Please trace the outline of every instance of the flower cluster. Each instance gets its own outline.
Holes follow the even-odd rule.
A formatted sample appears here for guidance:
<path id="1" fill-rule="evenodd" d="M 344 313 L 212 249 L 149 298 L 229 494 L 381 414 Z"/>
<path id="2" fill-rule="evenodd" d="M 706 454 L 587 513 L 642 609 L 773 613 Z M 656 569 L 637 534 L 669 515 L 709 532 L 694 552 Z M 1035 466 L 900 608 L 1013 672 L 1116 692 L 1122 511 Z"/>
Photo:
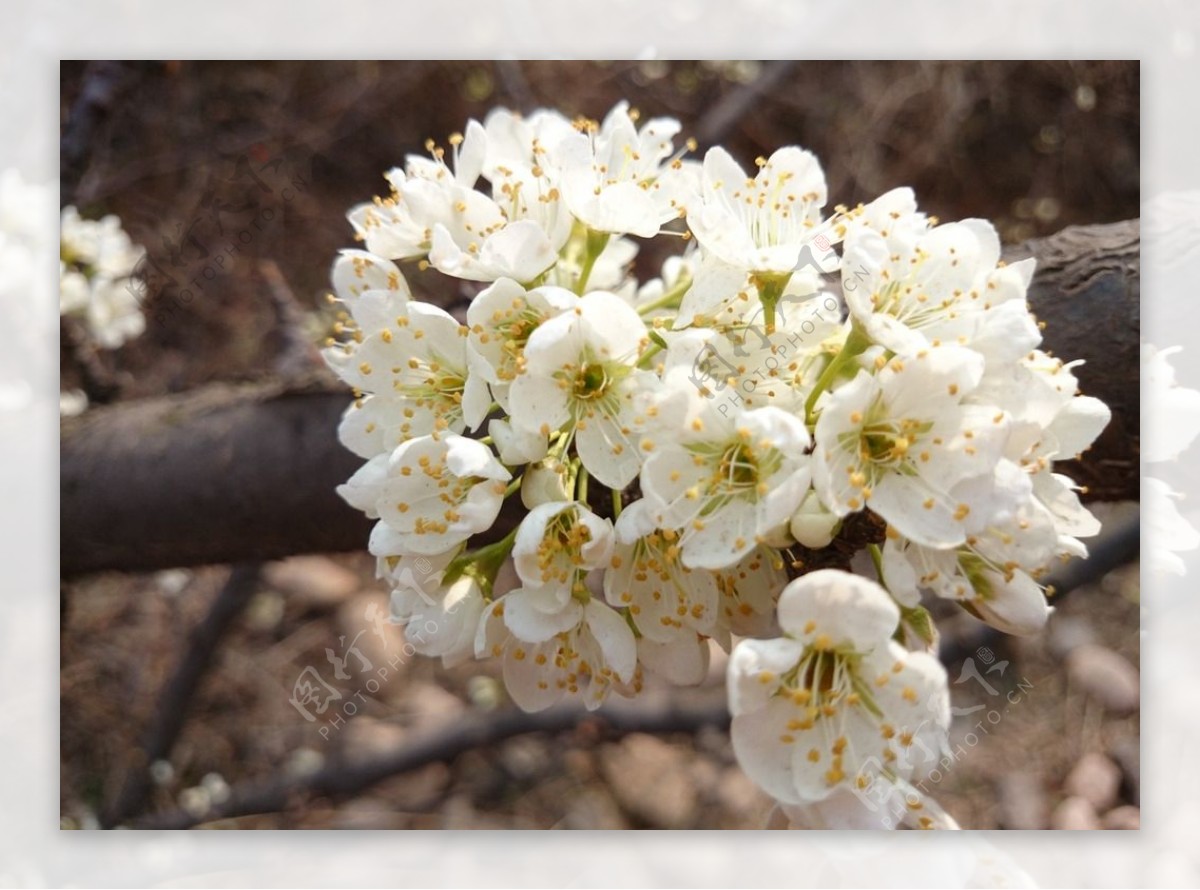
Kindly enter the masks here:
<path id="1" fill-rule="evenodd" d="M 367 462 L 340 492 L 377 523 L 368 543 L 393 591 L 393 613 L 416 650 L 452 663 L 472 658 L 499 658 L 508 692 L 522 709 L 541 709 L 571 695 L 596 708 L 612 693 L 635 696 L 649 674 L 687 685 L 706 677 L 712 645 L 732 651 L 727 674 L 735 750 L 748 774 L 787 808 L 826 805 L 877 780 L 904 785 L 921 765 L 913 751 L 940 752 L 949 727 L 948 690 L 921 593 L 949 599 L 1006 632 L 1033 633 L 1048 617 L 1042 578 L 1055 557 L 1086 552 L 1079 540 L 1099 528 L 1055 463 L 1083 452 L 1109 420 L 1105 405 L 1080 393 L 1070 366 L 1039 350 L 1040 332 L 1025 300 L 1033 262 L 1004 265 L 995 229 L 981 219 L 942 224 L 919 211 L 910 189 L 897 189 L 864 206 L 829 208 L 824 173 L 811 152 L 785 146 L 747 172 L 721 147 L 693 161 L 673 119 L 641 120 L 622 103 L 598 123 L 542 111 L 523 117 L 501 109 L 386 174 L 390 191 L 348 214 L 363 248 L 344 251 L 333 266 L 334 299 L 345 309 L 324 354 L 357 398 L 340 425 L 342 442 Z M 850 526 L 872 552 L 876 579 L 805 567 Z M 459 280 L 468 300 L 456 314 L 415 299 L 408 283 L 436 273 Z M 651 281 L 634 278 L 635 239 L 660 238 L 680 245 Z M 497 580 L 510 561 L 516 581 Z"/>
<path id="2" fill-rule="evenodd" d="M 101 348 L 114 349 L 143 332 L 145 323 L 138 298 L 131 284 L 132 275 L 145 254 L 144 249 L 132 243 L 117 217 L 109 215 L 98 221 L 82 218 L 74 206 L 62 209 L 60 252 L 60 314 L 78 317 L 84 322 L 90 335 Z"/>

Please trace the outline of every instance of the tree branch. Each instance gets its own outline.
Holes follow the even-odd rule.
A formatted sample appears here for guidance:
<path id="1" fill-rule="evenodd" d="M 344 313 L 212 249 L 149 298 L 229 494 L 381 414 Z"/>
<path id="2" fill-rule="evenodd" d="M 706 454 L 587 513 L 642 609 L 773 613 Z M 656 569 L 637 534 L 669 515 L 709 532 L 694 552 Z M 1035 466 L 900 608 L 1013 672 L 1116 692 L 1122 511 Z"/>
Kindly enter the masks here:
<path id="1" fill-rule="evenodd" d="M 467 751 L 491 747 L 516 736 L 534 733 L 557 734 L 589 726 L 613 736 L 634 733 L 693 733 L 706 726 L 724 730 L 730 720 L 723 688 L 714 702 L 694 703 L 644 701 L 636 704 L 613 701 L 600 712 L 589 712 L 579 705 L 562 705 L 533 715 L 512 709 L 499 713 L 474 712 L 447 726 L 428 731 L 397 750 L 353 764 L 332 764 L 307 777 L 273 777 L 236 787 L 225 803 L 215 806 L 201 818 L 183 809 L 149 816 L 132 823 L 136 828 L 181 829 L 208 822 L 259 813 L 280 812 L 292 803 L 310 797 L 345 798 L 353 796 L 390 777 L 413 771 L 432 763 L 449 763 Z"/>
<path id="2" fill-rule="evenodd" d="M 276 558 L 306 552 L 362 550 L 372 523 L 340 499 L 335 491 L 362 463 L 336 441 L 336 428 L 351 396 L 316 377 L 301 382 L 210 386 L 178 396 L 139 401 L 98 409 L 63 421 L 61 452 L 61 574 L 66 577 L 109 568 L 131 571 Z"/>
<path id="3" fill-rule="evenodd" d="M 153 718 L 133 756 L 120 790 L 102 817 L 103 827 L 112 827 L 141 811 L 151 787 L 150 769 L 153 763 L 169 755 L 185 722 L 187 710 L 225 631 L 243 610 L 255 591 L 260 575 L 261 564 L 251 563 L 235 567 L 214 600 L 207 614 L 191 633 L 187 649 L 168 682 L 161 690 L 154 709 Z"/>

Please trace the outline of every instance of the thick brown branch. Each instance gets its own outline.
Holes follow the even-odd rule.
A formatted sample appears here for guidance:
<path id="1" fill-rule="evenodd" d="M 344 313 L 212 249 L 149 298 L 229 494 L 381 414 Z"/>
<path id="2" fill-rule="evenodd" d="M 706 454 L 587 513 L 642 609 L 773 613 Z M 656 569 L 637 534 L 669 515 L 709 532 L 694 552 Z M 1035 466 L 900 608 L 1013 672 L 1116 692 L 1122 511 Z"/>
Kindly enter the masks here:
<path id="1" fill-rule="evenodd" d="M 99 408 L 63 422 L 61 464 L 61 573 L 65 576 L 106 569 L 133 570 L 275 558 L 302 552 L 330 552 L 363 549 L 370 523 L 342 502 L 335 491 L 362 463 L 337 443 L 336 427 L 350 395 L 315 376 L 304 383 L 212 386 L 176 396 Z M 1067 471 L 1090 487 L 1092 498 L 1137 498 L 1138 488 L 1139 328 L 1138 221 L 1071 229 L 1050 238 L 1032 241 L 1007 253 L 1010 259 L 1031 255 L 1040 259 L 1029 300 L 1045 327 L 1045 347 L 1065 358 L 1088 360 L 1077 372 L 1085 392 L 1103 399 L 1113 408 L 1114 422 L 1083 462 Z"/>
<path id="2" fill-rule="evenodd" d="M 1083 461 L 1066 463 L 1061 470 L 1089 488 L 1091 499 L 1111 500 L 1139 498 L 1140 342 L 1140 223 L 1136 220 L 1105 225 L 1070 227 L 1048 238 L 1033 240 L 1005 252 L 1007 260 L 1036 256 L 1039 266 L 1028 294 L 1032 309 L 1045 325 L 1045 348 L 1064 360 L 1085 362 L 1074 370 L 1084 394 L 1098 397 L 1110 406 L 1114 418 Z"/>
<path id="3" fill-rule="evenodd" d="M 268 559 L 297 553 L 361 550 L 371 524 L 342 501 L 335 491 L 362 463 L 336 441 L 336 426 L 350 399 L 348 394 L 316 381 L 305 384 L 216 385 L 173 397 L 139 401 L 91 411 L 63 422 L 61 453 L 61 571 L 64 576 L 105 569 L 150 570 L 165 567 Z"/>

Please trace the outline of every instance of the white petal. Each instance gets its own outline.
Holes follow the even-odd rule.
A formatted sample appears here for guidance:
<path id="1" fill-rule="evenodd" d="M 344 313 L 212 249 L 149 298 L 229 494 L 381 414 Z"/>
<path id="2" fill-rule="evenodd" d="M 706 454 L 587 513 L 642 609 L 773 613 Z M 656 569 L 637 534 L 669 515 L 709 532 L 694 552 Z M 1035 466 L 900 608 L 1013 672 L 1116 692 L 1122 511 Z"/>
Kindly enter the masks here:
<path id="1" fill-rule="evenodd" d="M 584 620 L 603 653 L 608 667 L 624 682 L 631 682 L 637 659 L 636 642 L 632 630 L 623 618 L 613 609 L 596 599 L 591 599 L 584 608 Z"/>
<path id="2" fill-rule="evenodd" d="M 620 420 L 597 414 L 587 420 L 584 428 L 577 431 L 575 440 L 577 449 L 584 466 L 595 478 L 609 488 L 621 490 L 636 478 L 641 467 L 641 451 L 630 437 L 622 433 Z"/>
<path id="3" fill-rule="evenodd" d="M 1078 396 L 1069 400 L 1053 421 L 1050 428 L 1059 445 L 1058 459 L 1069 459 L 1083 453 L 1099 435 L 1111 420 L 1111 410 L 1100 400 L 1085 396 Z M 1180 417 L 1186 418 L 1186 411 L 1178 414 L 1172 412 L 1171 421 L 1178 429 Z M 1168 434 L 1163 439 L 1173 446 L 1178 437 Z M 1153 442 L 1157 428 L 1147 432 L 1146 441 Z M 1195 411 L 1200 411 L 1200 393 L 1196 393 Z M 1152 461 L 1155 455 L 1145 458 Z"/>
<path id="4" fill-rule="evenodd" d="M 337 487 L 338 494 L 353 507 L 365 513 L 370 518 L 378 518 L 376 505 L 383 492 L 383 487 L 388 475 L 387 471 L 390 455 L 381 454 L 368 461 L 345 483 Z"/>
<path id="5" fill-rule="evenodd" d="M 735 500 L 721 507 L 717 511 L 703 519 L 703 527 L 699 530 L 687 530 L 683 538 L 682 562 L 690 568 L 720 569 L 732 565 L 757 546 L 757 512 L 754 504 L 745 500 Z"/>
<path id="6" fill-rule="evenodd" d="M 797 790 L 793 773 L 792 746 L 781 741 L 781 736 L 786 735 L 788 723 L 795 717 L 795 710 L 790 701 L 776 697 L 763 708 L 734 716 L 731 725 L 731 739 L 735 755 L 739 764 L 750 779 L 778 800 L 788 804 L 799 804 L 803 800 Z"/>
<path id="7" fill-rule="evenodd" d="M 554 263 L 556 254 L 547 235 L 536 222 L 529 220 L 520 220 L 509 224 L 486 239 L 480 252 L 480 263 L 490 269 L 497 270 L 485 281 L 505 276 L 524 282 L 531 282 Z"/>
<path id="8" fill-rule="evenodd" d="M 519 588 L 505 595 L 501 600 L 504 604 L 504 622 L 515 638 L 530 643 L 539 643 L 549 640 L 560 633 L 568 631 L 578 626 L 583 617 L 583 607 L 575 600 L 569 600 L 563 608 L 556 612 L 546 612 L 538 608 L 530 591 Z"/>
<path id="9" fill-rule="evenodd" d="M 710 659 L 710 646 L 705 638 L 690 631 L 674 634 L 669 642 L 661 643 L 642 637 L 637 642 L 637 657 L 646 669 L 675 685 L 685 686 L 702 684 L 707 675 Z"/>
<path id="10" fill-rule="evenodd" d="M 578 315 L 585 338 L 601 359 L 623 360 L 636 355 L 646 338 L 646 327 L 639 314 L 624 300 L 613 294 L 601 291 L 595 291 L 585 296 L 580 302 Z"/>
<path id="11" fill-rule="evenodd" d="M 993 586 L 989 595 L 970 600 L 969 605 L 987 623 L 1005 633 L 1025 636 L 1037 633 L 1043 629 L 1051 611 L 1041 587 L 1024 572 L 1016 570 L 1007 582 L 999 573 L 988 573 Z"/>
<path id="12" fill-rule="evenodd" d="M 493 439 L 503 463 L 513 466 L 540 461 L 545 457 L 548 445 L 547 438 L 539 433 L 526 431 L 516 427 L 507 420 L 495 419 L 488 424 L 488 433 Z"/>
<path id="13" fill-rule="evenodd" d="M 824 635 L 834 647 L 847 644 L 857 652 L 869 652 L 888 640 L 899 622 L 899 610 L 892 598 L 877 584 L 863 577 L 839 570 L 825 569 L 806 574 L 788 584 L 779 598 L 778 610 L 780 626 L 795 639 L 810 642 Z"/>
<path id="14" fill-rule="evenodd" d="M 797 665 L 803 655 L 805 647 L 801 642 L 786 638 L 763 640 L 744 640 L 733 649 L 727 668 L 727 686 L 731 713 L 736 716 L 760 710 L 766 706 L 771 697 L 779 687 L 781 676 Z"/>
<path id="15" fill-rule="evenodd" d="M 558 702 L 563 696 L 563 687 L 558 684 L 561 673 L 553 664 L 558 647 L 554 641 L 532 646 L 515 641 L 508 645 L 504 655 L 503 674 L 505 685 L 514 702 L 523 710 L 530 712 L 543 710 Z M 538 665 L 538 656 L 544 656 L 543 664 Z"/>
<path id="16" fill-rule="evenodd" d="M 920 477 L 889 474 L 878 481 L 869 504 L 871 509 L 909 539 L 929 547 L 942 549 L 957 546 L 966 540 L 966 532 L 963 522 L 954 518 L 959 506 L 947 495 L 932 488 Z"/>
<path id="17" fill-rule="evenodd" d="M 495 480 L 507 481 L 511 480 L 511 473 L 498 462 L 490 449 L 476 440 L 461 436 L 452 435 L 444 437 L 446 452 L 446 464 L 451 473 L 461 478 L 472 477 Z"/>

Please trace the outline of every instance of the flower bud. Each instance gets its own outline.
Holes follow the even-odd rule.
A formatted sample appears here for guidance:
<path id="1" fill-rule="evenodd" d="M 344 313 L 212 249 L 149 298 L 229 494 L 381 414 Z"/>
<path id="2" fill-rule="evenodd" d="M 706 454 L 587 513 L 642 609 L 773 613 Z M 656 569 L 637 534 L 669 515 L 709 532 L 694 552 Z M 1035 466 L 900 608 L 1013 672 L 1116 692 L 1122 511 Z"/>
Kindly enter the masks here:
<path id="1" fill-rule="evenodd" d="M 544 461 L 537 464 L 531 464 L 523 475 L 521 487 L 521 498 L 525 508 L 532 509 L 540 504 L 572 500 L 572 495 L 568 489 L 565 466 L 556 461 Z"/>
<path id="2" fill-rule="evenodd" d="M 800 506 L 790 520 L 790 532 L 798 543 L 811 549 L 823 548 L 831 543 L 835 529 L 839 521 L 838 517 L 824 507 L 815 492 L 809 492 Z"/>

